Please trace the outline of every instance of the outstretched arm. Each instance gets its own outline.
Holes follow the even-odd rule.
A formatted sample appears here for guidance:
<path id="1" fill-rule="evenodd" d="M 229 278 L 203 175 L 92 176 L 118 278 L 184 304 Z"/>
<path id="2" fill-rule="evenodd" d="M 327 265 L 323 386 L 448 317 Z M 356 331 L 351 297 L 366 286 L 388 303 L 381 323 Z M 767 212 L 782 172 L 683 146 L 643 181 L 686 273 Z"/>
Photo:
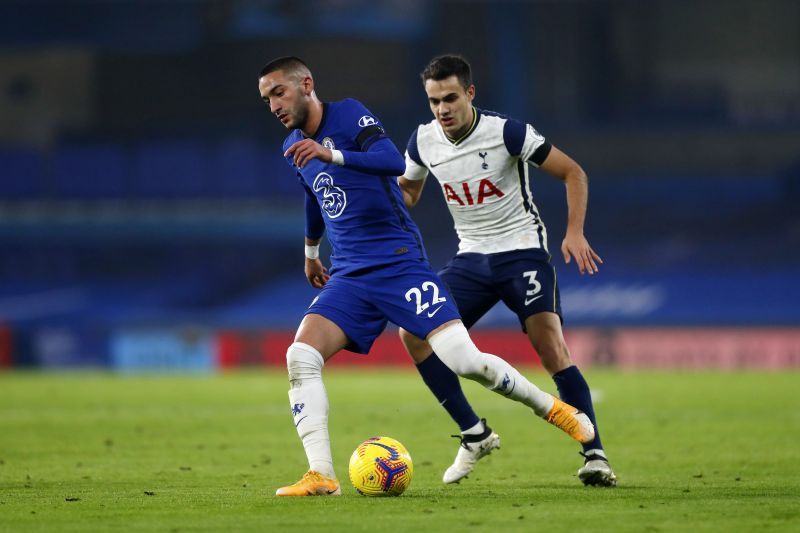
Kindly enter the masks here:
<path id="1" fill-rule="evenodd" d="M 304 139 L 295 143 L 285 152 L 284 157 L 293 156 L 294 164 L 299 168 L 303 168 L 310 160 L 315 159 L 325 162 L 332 163 L 373 175 L 382 176 L 399 176 L 405 171 L 405 161 L 391 140 L 387 138 L 382 138 L 370 143 L 365 152 L 329 150 L 312 139 Z"/>
<path id="2" fill-rule="evenodd" d="M 568 220 L 566 234 L 561 247 L 565 262 L 569 263 L 573 255 L 581 274 L 587 273 L 592 274 L 598 272 L 597 263 L 604 263 L 599 255 L 592 249 L 584 235 L 584 225 L 588 201 L 588 177 L 581 167 L 572 159 L 553 145 L 549 154 L 539 168 L 565 182 L 568 210 Z"/>

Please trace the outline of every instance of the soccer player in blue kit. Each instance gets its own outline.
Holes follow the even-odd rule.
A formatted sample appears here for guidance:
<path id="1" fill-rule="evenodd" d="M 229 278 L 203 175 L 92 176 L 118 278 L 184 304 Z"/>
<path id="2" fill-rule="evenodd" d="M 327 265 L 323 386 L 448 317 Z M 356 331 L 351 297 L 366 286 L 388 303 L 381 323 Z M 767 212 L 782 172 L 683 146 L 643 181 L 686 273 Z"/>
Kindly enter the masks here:
<path id="1" fill-rule="evenodd" d="M 585 414 L 536 387 L 500 357 L 480 352 L 471 340 L 447 289 L 429 266 L 418 229 L 408 214 L 396 179 L 405 170 L 405 160 L 385 133 L 380 121 L 360 103 L 352 98 L 323 104 L 316 96 L 314 80 L 308 67 L 296 56 L 275 59 L 261 70 L 258 86 L 262 99 L 290 133 L 282 146 L 288 163 L 295 169 L 306 194 L 305 273 L 311 285 L 322 290 L 307 310 L 287 354 L 290 405 L 295 424 L 309 463 L 309 469 L 299 482 L 277 489 L 277 496 L 339 495 L 341 491 L 333 466 L 328 428 L 328 401 L 321 373 L 324 362 L 342 349 L 366 354 L 389 320 L 421 339 L 426 339 L 446 367 L 532 409 L 538 415 L 582 443 L 594 439 L 594 428 Z M 325 230 L 333 251 L 329 274 L 319 258 L 318 244 Z"/>
<path id="2" fill-rule="evenodd" d="M 561 250 L 567 264 L 573 256 L 581 273 L 595 274 L 602 261 L 589 244 L 583 233 L 588 194 L 587 176 L 578 164 L 550 143 L 530 125 L 502 115 L 477 109 L 472 104 L 475 93 L 469 64 L 460 56 L 447 55 L 434 58 L 421 75 L 434 120 L 417 128 L 411 135 L 406 153 L 406 171 L 399 181 L 408 208 L 417 203 L 429 171 L 439 182 L 460 239 L 458 254 L 439 273 L 457 304 L 466 326 L 470 327 L 500 300 L 516 315 L 556 385 L 562 400 L 585 412 L 597 426 L 589 387 L 578 368 L 573 364 L 562 333 L 561 312 L 556 274 L 547 247 L 547 231 L 534 203 L 526 162 L 563 181 L 567 187 L 568 223 Z M 430 388 L 462 429 L 462 443 L 454 463 L 444 474 L 445 483 L 457 482 L 471 472 L 478 460 L 499 445 L 499 437 L 475 414 L 458 387 L 450 387 L 443 395 Z M 578 477 L 586 485 L 615 486 L 616 480 L 596 430 L 595 438 L 583 444 L 584 465 L 578 470 Z M 438 349 L 411 330 L 400 330 L 401 338 L 427 383 L 431 369 L 441 365 L 429 356 Z"/>

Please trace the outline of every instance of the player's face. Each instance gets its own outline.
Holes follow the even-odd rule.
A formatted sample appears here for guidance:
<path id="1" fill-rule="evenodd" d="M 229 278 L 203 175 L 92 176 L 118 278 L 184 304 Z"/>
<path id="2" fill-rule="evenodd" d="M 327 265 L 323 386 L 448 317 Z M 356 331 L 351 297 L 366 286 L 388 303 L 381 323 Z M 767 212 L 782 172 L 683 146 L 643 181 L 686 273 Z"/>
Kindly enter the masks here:
<path id="1" fill-rule="evenodd" d="M 450 138 L 457 139 L 467 132 L 473 121 L 472 103 L 475 93 L 474 84 L 465 89 L 455 75 L 442 80 L 435 80 L 429 79 L 425 81 L 425 89 L 432 112 L 444 131 Z"/>
<path id="2" fill-rule="evenodd" d="M 262 98 L 270 107 L 270 112 L 274 114 L 287 129 L 296 129 L 304 126 L 308 117 L 308 96 L 312 93 L 311 78 L 307 77 L 298 81 L 281 70 L 277 70 L 259 78 L 259 90 Z"/>

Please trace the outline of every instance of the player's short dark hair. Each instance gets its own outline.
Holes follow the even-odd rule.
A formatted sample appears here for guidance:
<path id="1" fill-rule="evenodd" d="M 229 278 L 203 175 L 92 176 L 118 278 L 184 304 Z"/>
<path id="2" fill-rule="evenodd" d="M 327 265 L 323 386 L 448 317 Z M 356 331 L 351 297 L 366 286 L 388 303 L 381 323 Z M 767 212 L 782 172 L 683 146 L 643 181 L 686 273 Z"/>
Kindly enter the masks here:
<path id="1" fill-rule="evenodd" d="M 458 79 L 460 84 L 466 89 L 472 84 L 471 66 L 461 55 L 448 54 L 434 57 L 422 72 L 421 77 L 423 83 L 429 79 L 436 81 L 440 81 L 455 75 Z"/>
<path id="2" fill-rule="evenodd" d="M 262 68 L 259 75 L 259 78 L 276 71 L 283 71 L 291 75 L 306 75 L 310 76 L 310 70 L 306 63 L 298 57 L 292 56 L 286 56 L 277 58 L 271 61 Z"/>

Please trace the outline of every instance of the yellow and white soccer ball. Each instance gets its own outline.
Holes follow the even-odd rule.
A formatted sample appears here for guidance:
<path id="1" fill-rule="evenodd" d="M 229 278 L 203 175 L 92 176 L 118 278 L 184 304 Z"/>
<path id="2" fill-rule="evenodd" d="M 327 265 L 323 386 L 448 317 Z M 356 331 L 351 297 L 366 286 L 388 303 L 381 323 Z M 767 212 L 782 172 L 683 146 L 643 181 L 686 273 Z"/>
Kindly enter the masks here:
<path id="1" fill-rule="evenodd" d="M 413 475 L 413 465 L 411 457 L 405 447 L 397 440 L 387 437 L 374 437 L 365 441 L 357 447 L 350 458 L 349 467 L 349 477 L 355 489 L 361 494 L 367 496 L 397 496 L 403 493 L 409 486 Z"/>

